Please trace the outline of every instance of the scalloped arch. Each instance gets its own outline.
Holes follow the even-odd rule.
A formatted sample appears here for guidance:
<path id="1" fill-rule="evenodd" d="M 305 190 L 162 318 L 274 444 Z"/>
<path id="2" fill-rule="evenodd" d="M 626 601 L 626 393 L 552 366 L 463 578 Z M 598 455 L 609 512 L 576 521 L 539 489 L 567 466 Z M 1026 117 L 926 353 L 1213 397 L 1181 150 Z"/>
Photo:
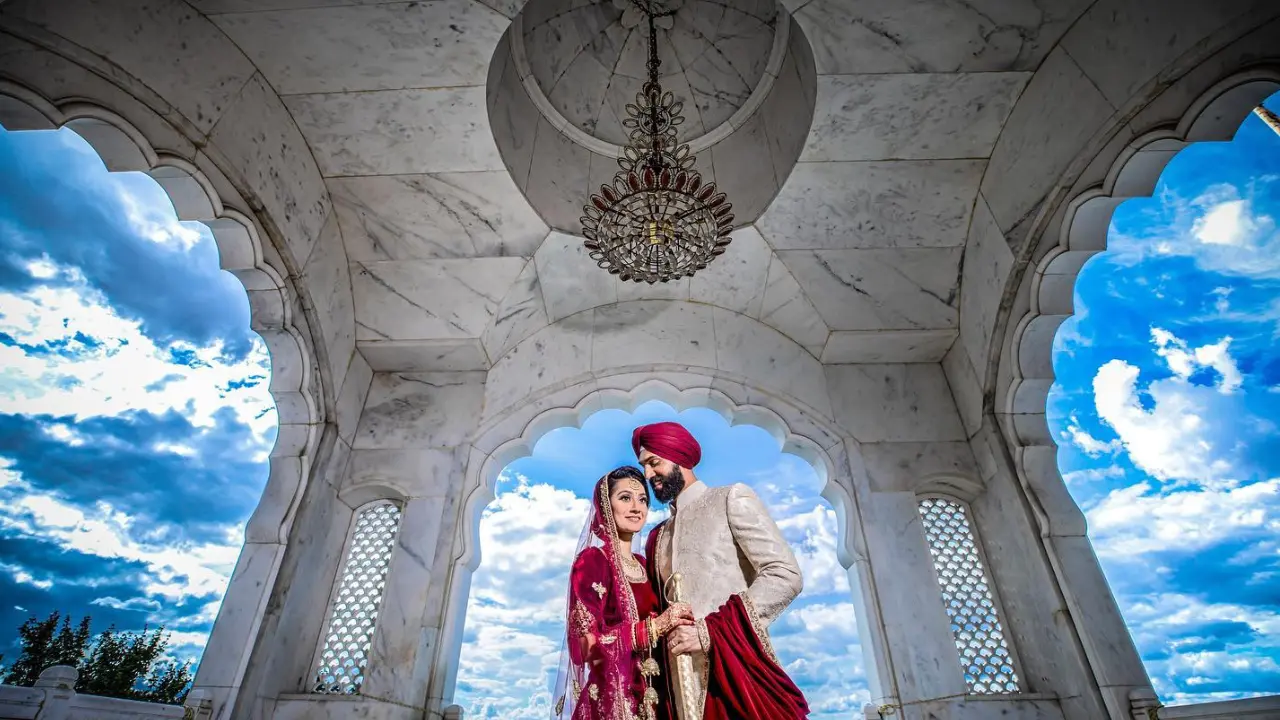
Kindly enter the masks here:
<path id="1" fill-rule="evenodd" d="M 486 430 L 473 446 L 490 444 L 492 451 L 472 450 L 455 539 L 462 547 L 451 559 L 450 578 L 441 643 L 438 648 L 430 696 L 437 701 L 452 700 L 462 636 L 463 615 L 469 594 L 471 575 L 480 563 L 479 528 L 482 512 L 494 498 L 497 476 L 510 462 L 530 455 L 537 442 L 552 430 L 567 427 L 580 428 L 588 417 L 603 409 L 619 409 L 629 412 L 652 400 L 662 401 L 678 411 L 703 406 L 724 417 L 731 426 L 750 424 L 762 428 L 774 438 L 781 450 L 810 462 L 823 484 L 821 496 L 831 504 L 838 518 L 837 557 L 842 566 L 848 570 L 865 557 L 865 547 L 860 538 L 861 528 L 855 526 L 855 502 L 847 485 L 848 470 L 839 441 L 824 449 L 819 441 L 793 431 L 779 409 L 749 402 L 740 402 L 712 386 L 712 375 L 689 373 L 699 380 L 691 387 L 680 388 L 662 379 L 645 379 L 629 389 L 597 388 L 577 394 L 577 398 L 545 408 L 519 426 L 501 425 Z M 754 397 L 783 406 L 791 402 L 772 394 L 761 393 Z M 578 384 L 583 388 L 595 386 L 592 380 Z M 861 588 L 853 586 L 855 596 Z M 499 435 L 510 439 L 494 440 Z"/>
<path id="2" fill-rule="evenodd" d="M 1010 357 L 1011 377 L 1003 408 L 997 410 L 1013 419 L 1011 429 L 1016 447 L 1056 447 L 1045 414 L 1048 394 L 1056 378 L 1052 361 L 1052 346 L 1059 327 L 1074 313 L 1074 289 L 1079 273 L 1089 258 L 1106 249 L 1110 219 L 1119 205 L 1130 198 L 1151 196 L 1165 167 L 1181 150 L 1198 141 L 1229 141 L 1256 104 L 1280 89 L 1280 68 L 1265 67 L 1236 74 L 1210 87 L 1193 102 L 1174 126 L 1161 126 L 1136 136 L 1113 161 L 1101 185 L 1084 190 L 1068 203 L 1058 235 L 1058 242 L 1037 262 L 1030 280 L 1030 307 L 1014 326 Z"/>
<path id="3" fill-rule="evenodd" d="M 0 79 L 0 124 L 12 131 L 70 128 L 92 146 L 110 172 L 143 172 L 150 176 L 165 190 L 180 221 L 201 221 L 210 229 L 219 250 L 220 267 L 235 276 L 244 287 L 250 303 L 251 328 L 261 336 L 269 349 L 272 366 L 270 390 L 278 408 L 280 431 L 271 457 L 299 456 L 309 444 L 309 433 L 295 430 L 314 426 L 319 420 L 320 404 L 311 392 L 311 364 L 306 362 L 307 346 L 292 317 L 289 286 L 280 272 L 265 260 L 261 232 L 252 218 L 226 205 L 215 187 L 230 187 L 226 178 L 208 176 L 215 169 L 198 167 L 186 159 L 156 150 L 141 131 L 116 113 L 93 104 L 78 102 L 55 104 L 14 83 Z"/>

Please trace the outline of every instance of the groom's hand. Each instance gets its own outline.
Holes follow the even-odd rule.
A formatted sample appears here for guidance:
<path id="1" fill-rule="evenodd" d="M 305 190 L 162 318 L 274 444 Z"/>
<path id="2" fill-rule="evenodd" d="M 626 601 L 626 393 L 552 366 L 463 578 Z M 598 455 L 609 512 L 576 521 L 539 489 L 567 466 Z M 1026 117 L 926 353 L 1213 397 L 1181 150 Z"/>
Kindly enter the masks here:
<path id="1" fill-rule="evenodd" d="M 684 625 L 676 628 L 668 635 L 669 649 L 674 655 L 685 655 L 703 650 L 697 631 L 693 626 Z"/>

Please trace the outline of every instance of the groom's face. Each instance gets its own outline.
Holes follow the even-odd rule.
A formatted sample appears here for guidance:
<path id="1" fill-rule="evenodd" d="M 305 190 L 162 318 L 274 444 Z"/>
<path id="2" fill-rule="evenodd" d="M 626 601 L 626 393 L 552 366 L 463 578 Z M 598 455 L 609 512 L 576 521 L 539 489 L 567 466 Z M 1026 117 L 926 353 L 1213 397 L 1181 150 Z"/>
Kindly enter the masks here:
<path id="1" fill-rule="evenodd" d="M 678 496 L 684 487 L 684 477 L 680 466 L 670 461 L 653 454 L 642 448 L 639 460 L 648 481 L 653 491 L 654 498 L 662 504 L 668 504 Z"/>

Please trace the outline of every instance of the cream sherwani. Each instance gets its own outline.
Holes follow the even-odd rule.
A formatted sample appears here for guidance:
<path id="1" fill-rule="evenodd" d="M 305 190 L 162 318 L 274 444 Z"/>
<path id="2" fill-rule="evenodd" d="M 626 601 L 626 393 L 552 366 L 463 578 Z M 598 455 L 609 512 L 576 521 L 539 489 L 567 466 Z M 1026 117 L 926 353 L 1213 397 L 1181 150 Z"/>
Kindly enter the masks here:
<path id="1" fill-rule="evenodd" d="M 763 646 L 772 654 L 767 628 L 802 590 L 802 576 L 793 552 L 754 491 L 742 483 L 711 488 L 700 481 L 684 490 L 672 505 L 672 518 L 659 529 L 655 551 L 656 569 L 664 589 L 673 573 L 681 573 L 682 600 L 691 604 L 704 646 L 709 643 L 703 618 L 720 608 L 734 594 L 741 594 Z M 707 665 L 705 654 L 695 652 L 692 663 L 696 677 L 689 689 L 699 708 L 694 719 L 681 709 L 681 720 L 702 720 L 701 705 L 705 700 Z"/>

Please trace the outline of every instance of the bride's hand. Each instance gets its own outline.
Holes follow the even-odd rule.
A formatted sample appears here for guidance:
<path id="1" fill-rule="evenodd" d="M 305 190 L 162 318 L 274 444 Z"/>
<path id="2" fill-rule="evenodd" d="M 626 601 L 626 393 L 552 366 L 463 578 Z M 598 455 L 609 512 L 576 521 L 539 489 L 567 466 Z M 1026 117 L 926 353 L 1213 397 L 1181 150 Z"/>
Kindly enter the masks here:
<path id="1" fill-rule="evenodd" d="M 655 619 L 655 630 L 660 638 L 675 628 L 683 626 L 690 626 L 694 624 L 694 618 L 691 606 L 686 603 L 674 603 Z"/>

